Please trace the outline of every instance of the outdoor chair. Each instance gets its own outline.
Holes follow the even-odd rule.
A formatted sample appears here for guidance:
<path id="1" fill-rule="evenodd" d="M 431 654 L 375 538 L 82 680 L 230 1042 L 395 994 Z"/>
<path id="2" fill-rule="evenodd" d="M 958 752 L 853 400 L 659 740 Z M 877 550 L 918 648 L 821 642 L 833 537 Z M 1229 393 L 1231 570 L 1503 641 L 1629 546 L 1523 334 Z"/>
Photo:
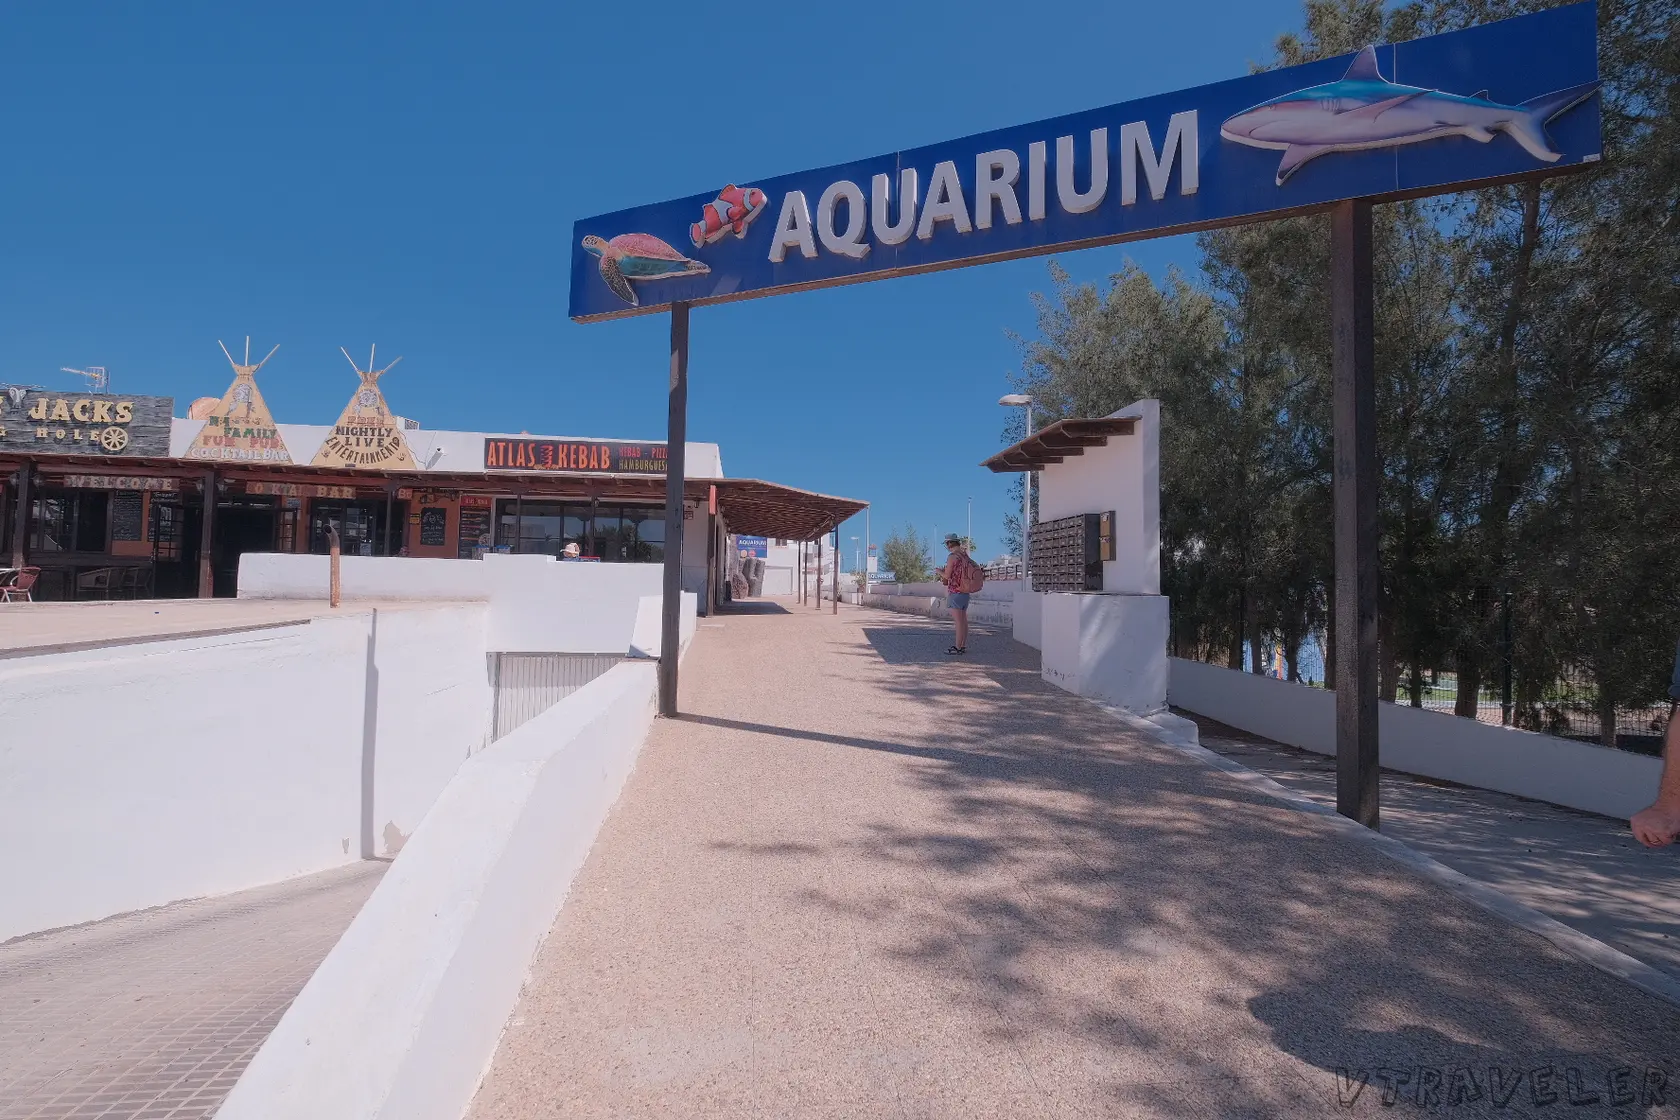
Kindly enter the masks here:
<path id="1" fill-rule="evenodd" d="M 6 582 L 0 585 L 0 602 L 6 603 L 18 601 L 32 602 L 32 589 L 40 573 L 39 567 L 27 566 L 13 572 L 6 578 Z"/>
<path id="2" fill-rule="evenodd" d="M 145 569 L 139 565 L 133 565 L 122 569 L 117 589 L 119 593 L 130 599 L 139 599 L 144 586 L 145 578 Z"/>
<path id="3" fill-rule="evenodd" d="M 120 578 L 118 569 L 108 567 L 91 570 L 77 577 L 76 582 L 78 592 L 102 592 L 106 599 L 110 599 L 114 581 Z"/>

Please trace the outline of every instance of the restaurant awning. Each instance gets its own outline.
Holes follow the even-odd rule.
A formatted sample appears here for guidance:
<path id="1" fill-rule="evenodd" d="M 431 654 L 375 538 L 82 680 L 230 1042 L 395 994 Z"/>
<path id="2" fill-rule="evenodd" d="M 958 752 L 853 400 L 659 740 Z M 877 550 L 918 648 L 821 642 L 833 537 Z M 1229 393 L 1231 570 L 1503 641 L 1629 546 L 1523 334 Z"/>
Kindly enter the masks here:
<path id="1" fill-rule="evenodd" d="M 160 457 L 53 454 L 32 458 L 43 479 L 73 475 L 126 479 L 165 477 L 196 483 L 213 470 L 220 481 L 286 483 L 355 488 L 374 493 L 396 488 L 584 500 L 636 500 L 664 503 L 666 487 L 665 477 L 612 474 L 523 472 L 359 471 L 295 464 L 244 464 Z M 684 484 L 685 499 L 709 502 L 711 487 L 717 486 L 719 509 L 732 532 L 803 541 L 814 540 L 864 508 L 867 502 L 816 493 L 761 480 L 688 478 Z M 17 469 L 28 457 L 9 454 L 0 457 L 0 480 Z"/>
<path id="2" fill-rule="evenodd" d="M 1140 416 L 1067 419 L 1050 424 L 1017 443 L 984 460 L 981 464 L 997 474 L 1039 470 L 1049 465 L 1063 462 L 1066 457 L 1082 455 L 1085 447 L 1106 446 L 1109 436 L 1131 435 Z"/>
<path id="3" fill-rule="evenodd" d="M 717 479 L 719 508 L 731 532 L 799 541 L 813 541 L 868 506 L 867 502 L 821 494 L 753 479 Z"/>

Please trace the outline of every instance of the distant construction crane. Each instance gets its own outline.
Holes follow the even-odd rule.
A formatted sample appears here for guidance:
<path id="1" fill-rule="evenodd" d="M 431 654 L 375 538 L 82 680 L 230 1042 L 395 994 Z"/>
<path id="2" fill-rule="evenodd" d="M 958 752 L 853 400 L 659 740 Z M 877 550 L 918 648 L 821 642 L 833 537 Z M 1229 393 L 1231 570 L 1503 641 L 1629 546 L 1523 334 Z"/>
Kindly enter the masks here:
<path id="1" fill-rule="evenodd" d="M 60 371 L 77 375 L 87 379 L 90 384 L 91 392 L 102 393 L 108 390 L 110 380 L 108 371 L 105 367 L 93 366 L 82 369 L 62 366 Z"/>

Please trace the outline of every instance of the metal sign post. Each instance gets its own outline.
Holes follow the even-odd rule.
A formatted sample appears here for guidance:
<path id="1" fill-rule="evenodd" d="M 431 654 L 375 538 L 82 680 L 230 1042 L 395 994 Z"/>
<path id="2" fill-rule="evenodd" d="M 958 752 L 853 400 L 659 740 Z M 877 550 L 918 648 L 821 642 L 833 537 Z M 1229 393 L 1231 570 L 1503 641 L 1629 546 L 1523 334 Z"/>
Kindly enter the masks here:
<path id="1" fill-rule="evenodd" d="M 670 366 L 668 410 L 665 541 L 660 652 L 658 678 L 658 711 L 661 716 L 673 717 L 678 714 L 678 665 L 681 606 L 681 572 L 684 519 L 683 485 L 685 469 L 687 374 L 689 338 L 689 305 L 683 302 L 673 302 L 670 308 Z"/>
<path id="2" fill-rule="evenodd" d="M 1379 571 L 1371 201 L 1353 200 L 1337 204 L 1331 211 L 1331 295 L 1334 453 L 1333 502 L 1335 579 L 1337 803 L 1339 813 L 1375 830 L 1379 825 L 1377 600 Z"/>

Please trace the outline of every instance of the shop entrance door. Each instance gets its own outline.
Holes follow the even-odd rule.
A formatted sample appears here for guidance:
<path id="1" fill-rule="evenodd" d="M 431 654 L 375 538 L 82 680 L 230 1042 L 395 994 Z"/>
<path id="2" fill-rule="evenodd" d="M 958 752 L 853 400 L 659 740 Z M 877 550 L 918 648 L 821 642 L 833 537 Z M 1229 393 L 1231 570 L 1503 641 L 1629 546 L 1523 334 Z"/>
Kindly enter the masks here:
<path id="1" fill-rule="evenodd" d="M 385 500 L 329 500 L 317 499 L 310 506 L 309 549 L 312 553 L 325 554 L 330 550 L 329 528 L 336 528 L 339 534 L 342 555 L 387 556 L 385 506 Z M 392 525 L 403 525 L 408 503 L 399 501 L 392 504 Z"/>
<path id="2" fill-rule="evenodd" d="M 219 505 L 213 529 L 212 562 L 214 593 L 215 597 L 236 597 L 240 556 L 248 552 L 266 552 L 274 550 L 278 511 L 270 506 L 241 505 Z"/>
<path id="3" fill-rule="evenodd" d="M 179 494 L 154 494 L 151 502 L 149 532 L 153 555 L 151 596 L 159 598 L 188 598 L 197 596 L 198 560 L 203 508 L 194 500 L 183 501 Z"/>

